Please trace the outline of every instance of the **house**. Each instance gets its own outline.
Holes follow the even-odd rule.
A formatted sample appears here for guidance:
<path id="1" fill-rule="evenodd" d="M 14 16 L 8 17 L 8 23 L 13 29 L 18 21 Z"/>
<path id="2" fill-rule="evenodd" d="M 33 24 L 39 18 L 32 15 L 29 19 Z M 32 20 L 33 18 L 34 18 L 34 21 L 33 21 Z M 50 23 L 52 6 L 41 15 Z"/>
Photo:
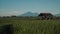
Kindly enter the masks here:
<path id="1" fill-rule="evenodd" d="M 53 17 L 54 16 L 50 13 L 41 13 L 38 15 L 40 18 L 41 19 L 52 19 Z"/>

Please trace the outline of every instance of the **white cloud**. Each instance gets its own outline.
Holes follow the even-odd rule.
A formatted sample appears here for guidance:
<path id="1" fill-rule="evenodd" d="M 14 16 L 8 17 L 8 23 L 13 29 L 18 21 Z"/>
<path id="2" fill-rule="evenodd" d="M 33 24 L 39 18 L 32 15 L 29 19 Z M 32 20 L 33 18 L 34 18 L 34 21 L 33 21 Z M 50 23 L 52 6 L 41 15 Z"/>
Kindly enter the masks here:
<path id="1" fill-rule="evenodd" d="M 60 10 L 36 10 L 30 9 L 32 10 L 25 9 L 23 10 L 0 10 L 0 16 L 7 16 L 16 15 L 20 15 L 29 11 L 33 12 L 34 13 L 42 13 L 40 12 L 49 13 L 56 14 L 60 13 Z"/>
<path id="2" fill-rule="evenodd" d="M 60 10 L 41 10 L 37 12 L 40 13 L 47 13 L 58 14 L 60 13 Z"/>
<path id="3" fill-rule="evenodd" d="M 17 15 L 18 15 L 22 13 L 19 11 L 10 11 L 8 12 L 2 12 L 1 11 L 0 16 L 6 16 Z"/>

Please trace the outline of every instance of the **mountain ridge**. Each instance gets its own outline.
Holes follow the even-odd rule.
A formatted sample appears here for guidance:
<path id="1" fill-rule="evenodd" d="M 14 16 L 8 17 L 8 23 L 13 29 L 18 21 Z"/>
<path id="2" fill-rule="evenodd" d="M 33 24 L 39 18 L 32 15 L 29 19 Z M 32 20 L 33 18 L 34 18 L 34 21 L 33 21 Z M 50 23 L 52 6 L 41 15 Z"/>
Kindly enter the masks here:
<path id="1" fill-rule="evenodd" d="M 27 12 L 18 16 L 38 16 L 40 14 L 31 12 Z M 58 14 L 54 14 L 54 16 L 60 17 L 60 13 Z"/>
<path id="2" fill-rule="evenodd" d="M 38 16 L 38 13 L 26 12 L 26 13 L 19 15 L 22 16 Z"/>
<path id="3" fill-rule="evenodd" d="M 60 17 L 60 12 L 59 14 L 55 14 L 55 16 Z"/>

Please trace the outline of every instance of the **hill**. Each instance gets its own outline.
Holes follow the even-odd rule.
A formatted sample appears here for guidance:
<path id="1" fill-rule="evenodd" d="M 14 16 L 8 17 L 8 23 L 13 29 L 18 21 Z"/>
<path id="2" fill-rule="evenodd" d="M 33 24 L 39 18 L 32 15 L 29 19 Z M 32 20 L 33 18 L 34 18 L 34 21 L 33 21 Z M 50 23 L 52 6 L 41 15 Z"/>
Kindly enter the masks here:
<path id="1" fill-rule="evenodd" d="M 56 14 L 55 16 L 60 17 L 60 14 Z"/>
<path id="2" fill-rule="evenodd" d="M 38 13 L 26 12 L 28 13 L 21 14 L 20 16 L 38 16 Z"/>

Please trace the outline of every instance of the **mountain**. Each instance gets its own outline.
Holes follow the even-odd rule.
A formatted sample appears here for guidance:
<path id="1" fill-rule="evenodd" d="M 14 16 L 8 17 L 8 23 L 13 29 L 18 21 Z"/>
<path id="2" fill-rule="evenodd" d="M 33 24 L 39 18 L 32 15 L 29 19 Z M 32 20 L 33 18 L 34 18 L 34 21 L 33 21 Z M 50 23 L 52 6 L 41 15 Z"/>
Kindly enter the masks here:
<path id="1" fill-rule="evenodd" d="M 19 16 L 38 16 L 38 13 L 26 12 L 28 13 L 25 13 Z"/>
<path id="2" fill-rule="evenodd" d="M 55 16 L 60 17 L 60 14 L 56 14 Z"/>

